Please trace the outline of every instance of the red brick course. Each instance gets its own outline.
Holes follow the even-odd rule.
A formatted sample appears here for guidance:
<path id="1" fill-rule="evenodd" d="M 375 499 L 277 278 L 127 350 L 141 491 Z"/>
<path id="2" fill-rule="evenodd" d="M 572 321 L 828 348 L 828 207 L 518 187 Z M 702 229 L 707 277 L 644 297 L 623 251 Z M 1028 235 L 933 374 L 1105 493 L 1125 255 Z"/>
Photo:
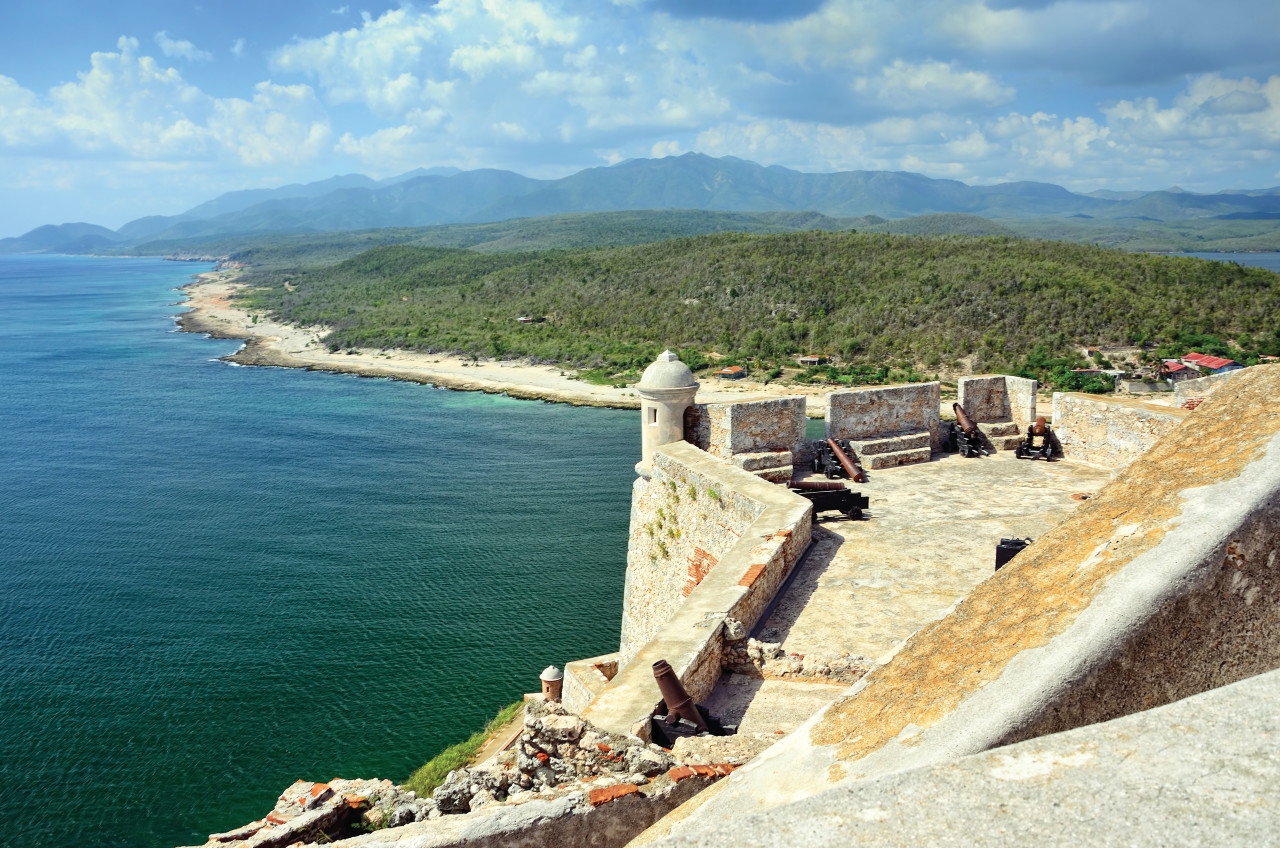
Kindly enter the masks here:
<path id="1" fill-rule="evenodd" d="M 593 807 L 597 807 L 621 797 L 639 792 L 639 787 L 634 784 L 618 784 L 612 786 L 592 789 L 589 794 L 589 801 Z"/>
<path id="2" fill-rule="evenodd" d="M 725 763 L 723 764 L 684 766 L 679 766 L 668 771 L 668 776 L 677 783 L 685 779 L 696 776 L 708 777 L 727 776 L 738 767 L 732 764 Z"/>
<path id="3" fill-rule="evenodd" d="M 750 587 L 765 571 L 767 563 L 759 563 L 751 566 L 740 580 L 739 583 L 740 586 Z"/>
<path id="4" fill-rule="evenodd" d="M 687 598 L 696 586 L 700 584 L 714 566 L 718 563 L 718 559 L 699 547 L 694 547 L 694 553 L 688 558 L 688 579 L 682 590 L 682 595 Z"/>

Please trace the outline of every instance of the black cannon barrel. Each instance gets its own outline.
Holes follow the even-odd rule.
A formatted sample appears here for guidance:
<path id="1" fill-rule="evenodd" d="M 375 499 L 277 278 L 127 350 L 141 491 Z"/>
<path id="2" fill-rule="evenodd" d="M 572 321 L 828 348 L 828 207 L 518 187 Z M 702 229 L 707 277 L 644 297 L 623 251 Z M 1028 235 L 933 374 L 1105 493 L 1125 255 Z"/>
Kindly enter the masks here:
<path id="1" fill-rule="evenodd" d="M 696 725 L 701 732 L 710 730 L 696 706 L 665 658 L 653 663 L 653 672 L 669 714 L 674 714 Z"/>
<path id="2" fill-rule="evenodd" d="M 864 482 L 865 476 L 862 468 L 848 456 L 835 439 L 828 438 L 827 442 L 837 460 L 853 482 Z"/>
<path id="3" fill-rule="evenodd" d="M 968 435 L 972 437 L 978 435 L 978 429 L 976 425 L 968 415 L 960 404 L 957 402 L 953 404 L 953 411 L 962 430 Z"/>
<path id="4" fill-rule="evenodd" d="M 800 480 L 792 480 L 787 483 L 788 488 L 797 490 L 816 491 L 839 491 L 847 488 L 843 482 L 832 482 Z"/>

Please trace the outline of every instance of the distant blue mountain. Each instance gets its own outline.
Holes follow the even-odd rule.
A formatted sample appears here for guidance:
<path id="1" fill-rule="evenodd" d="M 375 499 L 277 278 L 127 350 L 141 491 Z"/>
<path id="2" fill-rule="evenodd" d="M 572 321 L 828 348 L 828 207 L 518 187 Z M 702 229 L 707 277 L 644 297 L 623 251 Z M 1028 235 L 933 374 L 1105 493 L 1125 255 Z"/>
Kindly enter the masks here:
<path id="1" fill-rule="evenodd" d="M 194 239 L 244 233 L 332 231 L 498 221 L 517 218 L 588 212 L 679 209 L 736 212 L 816 212 L 833 217 L 876 216 L 893 219 L 922 215 L 961 213 L 991 218 L 1076 217 L 1181 220 L 1192 218 L 1269 218 L 1280 209 L 1280 188 L 1234 190 L 1201 195 L 1174 187 L 1157 193 L 1097 191 L 1085 196 L 1053 184 L 1026 181 L 976 186 L 909 172 L 859 171 L 814 174 L 732 158 L 691 153 L 676 157 L 630 160 L 608 167 L 591 168 L 557 180 L 537 180 L 504 170 L 420 169 L 378 181 L 355 173 L 313 183 L 227 193 L 176 216 L 151 216 L 132 221 L 115 232 L 87 224 L 37 229 L 19 238 L 0 241 L 0 252 L 51 251 L 114 243 L 132 247 L 146 242 Z"/>

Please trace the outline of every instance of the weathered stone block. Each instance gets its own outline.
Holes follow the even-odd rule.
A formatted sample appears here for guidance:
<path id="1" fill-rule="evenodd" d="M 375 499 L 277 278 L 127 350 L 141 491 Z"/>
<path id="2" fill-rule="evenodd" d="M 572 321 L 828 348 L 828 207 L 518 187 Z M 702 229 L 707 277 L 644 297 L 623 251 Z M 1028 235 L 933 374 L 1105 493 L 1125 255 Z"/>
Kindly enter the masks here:
<path id="1" fill-rule="evenodd" d="M 1178 427 L 1188 415 L 1188 411 L 1126 398 L 1114 398 L 1076 393 L 1055 393 L 1053 397 L 1053 430 L 1065 457 L 1118 469 L 1126 466 L 1146 453 L 1158 440 Z"/>
<path id="2" fill-rule="evenodd" d="M 828 406 L 825 437 L 863 441 L 918 434 L 924 432 L 930 433 L 930 447 L 936 447 L 939 424 L 940 385 L 935 382 L 887 387 L 874 387 L 834 392 L 828 396 Z"/>

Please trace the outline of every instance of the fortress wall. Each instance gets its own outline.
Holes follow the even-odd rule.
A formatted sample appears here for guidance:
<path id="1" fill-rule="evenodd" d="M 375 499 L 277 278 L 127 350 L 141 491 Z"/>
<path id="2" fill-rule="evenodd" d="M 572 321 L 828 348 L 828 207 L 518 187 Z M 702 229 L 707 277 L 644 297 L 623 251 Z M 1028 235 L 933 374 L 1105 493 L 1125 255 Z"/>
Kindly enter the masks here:
<path id="1" fill-rule="evenodd" d="M 1083 461 L 1112 468 L 1123 468 L 1147 452 L 1158 440 L 1178 426 L 1189 415 L 1188 411 L 1131 399 L 1114 398 L 1088 394 L 1055 392 L 1053 398 L 1053 430 L 1066 458 Z"/>
<path id="2" fill-rule="evenodd" d="M 620 654 L 621 664 L 625 666 L 642 646 L 652 638 L 740 538 L 765 508 L 762 503 L 723 481 L 668 456 L 655 456 L 652 480 L 638 479 L 634 485 L 623 603 Z M 718 469 L 721 461 L 709 460 Z"/>
<path id="3" fill-rule="evenodd" d="M 865 388 L 834 392 L 829 395 L 825 432 L 827 438 L 862 440 L 926 432 L 930 433 L 934 449 L 938 448 L 940 384 L 936 382 L 898 386 Z"/>
<path id="4" fill-rule="evenodd" d="M 729 460 L 748 471 L 767 471 L 775 468 L 780 470 L 767 478 L 777 483 L 789 478 L 793 462 L 807 461 L 806 422 L 806 399 L 800 396 L 690 405 L 685 414 L 685 440 L 714 456 Z"/>
<path id="5" fill-rule="evenodd" d="M 667 660 L 695 700 L 705 699 L 720 674 L 723 621 L 734 617 L 749 630 L 810 543 L 812 508 L 807 500 L 682 442 L 664 446 L 655 451 L 653 479 L 637 484 L 624 604 L 624 627 L 620 669 L 582 714 L 602 727 L 631 733 L 635 724 L 646 719 L 660 698 L 651 668 L 656 659 Z M 662 556 L 658 541 L 663 539 L 668 555 Z"/>
<path id="6" fill-rule="evenodd" d="M 1227 380 L 1247 369 L 1242 369 L 1190 380 L 1180 380 L 1175 382 L 1173 390 L 1175 404 L 1180 407 L 1187 402 L 1197 398 L 1202 399 L 1210 395 L 1213 391 Z"/>
<path id="7" fill-rule="evenodd" d="M 1280 667 L 1280 369 L 1254 369 L 1221 386 L 1214 395 L 1065 522 L 1039 538 L 1007 566 L 976 587 L 949 615 L 914 634 L 888 663 L 870 672 L 842 696 L 723 784 L 715 795 L 673 828 L 674 836 L 701 836 L 723 822 L 797 801 L 838 785 L 929 766 L 1012 743 L 1140 712 Z"/>
<path id="8" fill-rule="evenodd" d="M 1274 671 L 1134 715 L 996 749 L 935 766 L 840 785 L 799 802 L 749 816 L 723 818 L 715 830 L 678 843 L 686 848 L 752 848 L 785 844 L 792 848 L 844 845 L 877 848 L 947 844 L 939 835 L 954 834 L 969 844 L 1074 848 L 1118 844 L 1148 848 L 1198 844 L 1254 846 L 1272 843 L 1280 829 L 1280 805 L 1275 804 L 1276 763 L 1280 761 L 1280 671 Z M 663 821 L 631 845 L 671 844 L 644 839 L 665 825 Z"/>
<path id="9" fill-rule="evenodd" d="M 975 422 L 995 422 L 1012 420 L 1023 430 L 1036 419 L 1036 395 L 1038 384 L 1037 380 L 1005 375 L 989 375 L 977 377 L 963 377 L 958 382 L 958 402 Z"/>
<path id="10" fill-rule="evenodd" d="M 1020 429 L 1024 432 L 1028 426 L 1034 423 L 1037 416 L 1036 407 L 1037 399 L 1036 395 L 1039 385 L 1037 380 L 1013 376 L 1005 376 L 1006 391 L 1012 420 L 1019 425 Z"/>
<path id="11" fill-rule="evenodd" d="M 958 380 L 958 401 L 972 420 L 976 422 L 1005 421 L 1012 420 L 1012 411 L 1004 375 L 988 375 L 990 376 L 963 377 Z"/>

